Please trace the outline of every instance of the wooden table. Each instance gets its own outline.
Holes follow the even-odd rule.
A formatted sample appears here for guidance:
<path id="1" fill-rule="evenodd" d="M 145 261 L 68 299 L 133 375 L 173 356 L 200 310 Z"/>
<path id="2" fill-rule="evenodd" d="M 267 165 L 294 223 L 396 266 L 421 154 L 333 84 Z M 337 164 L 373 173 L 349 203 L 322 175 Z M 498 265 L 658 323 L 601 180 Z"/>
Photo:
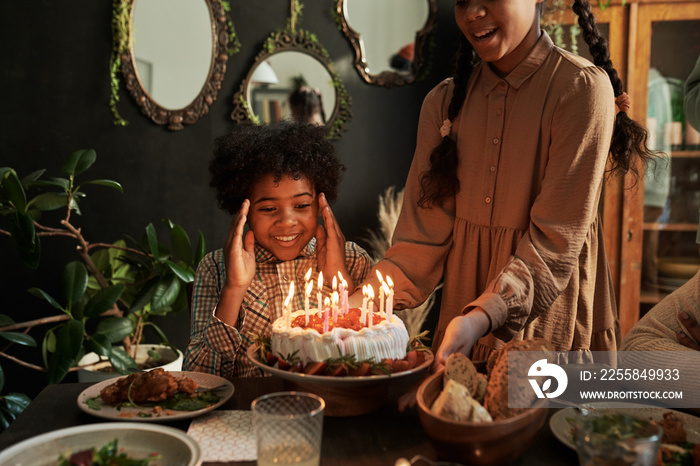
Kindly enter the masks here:
<path id="1" fill-rule="evenodd" d="M 369 414 L 349 417 L 325 417 L 324 423 L 321 465 L 338 466 L 391 466 L 400 457 L 411 459 L 415 455 L 422 455 L 434 461 L 439 457 L 424 432 L 415 409 L 404 413 L 398 413 L 395 400 L 399 393 L 393 393 L 391 402 L 379 410 Z M 0 437 L 0 450 L 31 437 L 62 428 L 107 421 L 86 414 L 77 407 L 76 399 L 90 383 L 68 383 L 47 386 Z M 519 465 L 540 465 L 544 466 L 578 464 L 575 452 L 561 444 L 553 435 L 546 422 L 531 446 L 514 464 Z M 237 410 L 249 409 L 252 401 L 260 395 L 287 389 L 284 381 L 275 377 L 240 378 L 234 381 L 235 390 L 231 400 L 220 409 Z M 186 431 L 191 420 L 163 423 Z M 227 463 L 252 466 L 255 462 Z M 226 463 L 204 463 L 212 466 Z M 506 441 L 503 448 L 509 448 Z M 400 391 L 406 387 L 397 387 Z"/>

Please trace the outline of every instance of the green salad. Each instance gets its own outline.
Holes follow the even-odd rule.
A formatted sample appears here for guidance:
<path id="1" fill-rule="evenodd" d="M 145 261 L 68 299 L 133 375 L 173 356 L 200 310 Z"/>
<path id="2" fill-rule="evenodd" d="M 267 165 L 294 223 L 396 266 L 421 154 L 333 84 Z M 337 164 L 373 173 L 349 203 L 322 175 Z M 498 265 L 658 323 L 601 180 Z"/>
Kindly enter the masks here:
<path id="1" fill-rule="evenodd" d="M 59 466 L 151 466 L 153 462 L 162 458 L 162 456 L 155 453 L 144 459 L 132 459 L 128 457 L 126 453 L 120 453 L 117 439 L 114 439 L 99 449 L 95 448 L 85 450 L 69 455 L 61 455 L 59 458 Z"/>

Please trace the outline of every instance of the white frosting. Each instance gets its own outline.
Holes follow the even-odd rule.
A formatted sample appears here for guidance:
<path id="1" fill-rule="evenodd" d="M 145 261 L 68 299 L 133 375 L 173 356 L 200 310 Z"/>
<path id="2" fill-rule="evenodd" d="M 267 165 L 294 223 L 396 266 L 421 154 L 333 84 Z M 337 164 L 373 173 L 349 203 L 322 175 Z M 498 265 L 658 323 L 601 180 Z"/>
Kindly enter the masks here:
<path id="1" fill-rule="evenodd" d="M 392 315 L 390 322 L 384 320 L 370 328 L 363 328 L 359 331 L 343 328 L 335 328 L 323 334 L 314 329 L 305 329 L 298 327 L 288 328 L 286 317 L 279 318 L 272 325 L 271 349 L 274 354 L 288 355 L 298 350 L 298 356 L 304 364 L 314 361 L 323 361 L 330 358 L 336 358 L 342 355 L 355 355 L 356 361 L 371 360 L 378 363 L 387 358 L 396 359 L 403 359 L 406 355 L 406 350 L 409 339 L 408 333 L 404 324 L 398 316 Z M 305 315 L 305 311 L 292 312 L 291 320 L 300 315 Z"/>

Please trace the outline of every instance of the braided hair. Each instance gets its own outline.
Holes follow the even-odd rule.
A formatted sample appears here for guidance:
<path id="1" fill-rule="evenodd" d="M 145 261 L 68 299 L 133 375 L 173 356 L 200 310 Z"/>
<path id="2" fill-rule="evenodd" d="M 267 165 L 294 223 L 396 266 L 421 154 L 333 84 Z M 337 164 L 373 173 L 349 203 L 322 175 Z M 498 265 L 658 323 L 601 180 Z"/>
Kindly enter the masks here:
<path id="1" fill-rule="evenodd" d="M 456 173 L 458 158 L 456 144 L 448 135 L 443 137 L 439 145 L 434 148 L 430 156 L 431 168 L 420 175 L 421 191 L 418 203 L 419 207 L 429 207 L 457 194 L 460 188 Z M 609 175 L 623 175 L 628 172 L 633 173 L 635 182 L 639 177 L 639 168 L 633 162 L 634 154 L 638 155 L 644 167 L 659 151 L 648 149 L 646 129 L 630 118 L 625 111 L 617 112 L 610 148 L 611 160 Z M 594 64 L 606 71 L 613 87 L 615 98 L 623 93 L 623 84 L 611 61 L 607 41 L 599 31 L 588 0 L 574 0 L 572 9 L 578 17 L 578 22 L 585 40 L 594 59 Z M 464 35 L 460 36 L 460 47 L 456 62 L 456 69 L 453 77 L 454 91 L 448 107 L 448 119 L 452 122 L 459 112 L 466 98 L 466 87 L 474 67 L 475 54 L 473 48 Z"/>

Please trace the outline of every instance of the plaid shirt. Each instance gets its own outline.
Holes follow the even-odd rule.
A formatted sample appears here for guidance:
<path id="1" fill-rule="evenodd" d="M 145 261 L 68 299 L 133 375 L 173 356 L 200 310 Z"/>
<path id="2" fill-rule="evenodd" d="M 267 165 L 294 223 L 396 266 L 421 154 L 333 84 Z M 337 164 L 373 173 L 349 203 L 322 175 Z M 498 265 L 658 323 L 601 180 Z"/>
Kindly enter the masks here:
<path id="1" fill-rule="evenodd" d="M 304 309 L 304 276 L 310 268 L 317 271 L 317 261 L 314 238 L 305 247 L 298 258 L 291 261 L 280 261 L 265 249 L 255 243 L 256 273 L 243 300 L 236 326 L 230 326 L 216 317 L 215 312 L 225 280 L 225 268 L 223 248 L 207 254 L 199 264 L 194 283 L 191 311 L 191 333 L 183 364 L 183 370 L 211 373 L 227 378 L 266 375 L 247 358 L 246 351 L 258 335 L 271 332 L 272 322 L 283 315 L 284 300 L 289 292 L 290 281 L 296 281 L 292 310 Z M 372 260 L 363 248 L 347 240 L 345 250 L 347 268 L 354 284 L 361 283 L 369 273 Z M 331 291 L 331 279 L 324 279 L 324 296 L 328 296 Z M 317 308 L 316 293 L 311 293 L 309 306 Z"/>

